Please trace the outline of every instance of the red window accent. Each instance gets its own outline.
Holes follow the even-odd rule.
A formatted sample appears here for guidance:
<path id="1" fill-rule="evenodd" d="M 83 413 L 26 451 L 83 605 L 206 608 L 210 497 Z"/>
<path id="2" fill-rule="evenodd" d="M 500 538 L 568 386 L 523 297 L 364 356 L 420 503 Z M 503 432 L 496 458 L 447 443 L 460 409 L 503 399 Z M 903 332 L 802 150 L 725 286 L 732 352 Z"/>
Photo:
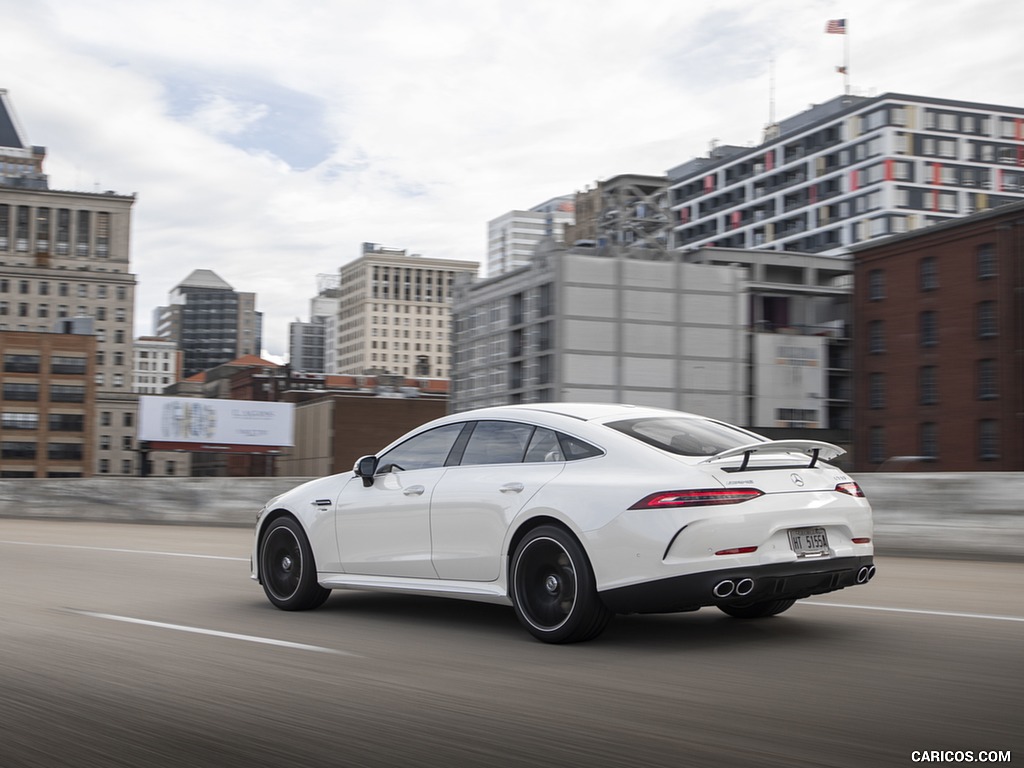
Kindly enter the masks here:
<path id="1" fill-rule="evenodd" d="M 884 181 L 890 181 L 894 180 L 894 160 L 890 158 L 885 160 L 884 169 Z"/>

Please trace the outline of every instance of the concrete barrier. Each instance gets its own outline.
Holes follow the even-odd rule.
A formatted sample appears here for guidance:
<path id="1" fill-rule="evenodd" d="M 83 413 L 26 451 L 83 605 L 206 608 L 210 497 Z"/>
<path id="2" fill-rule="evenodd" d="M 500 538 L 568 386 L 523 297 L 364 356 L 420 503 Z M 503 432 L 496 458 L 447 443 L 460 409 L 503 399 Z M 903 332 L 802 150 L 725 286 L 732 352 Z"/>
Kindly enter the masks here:
<path id="1" fill-rule="evenodd" d="M 860 473 L 856 477 L 874 508 L 876 552 L 886 554 L 1012 560 L 1024 560 L 1024 473 L 902 473 Z M 307 480 L 302 478 L 95 478 L 79 479 L 0 479 L 0 517 L 248 527 L 253 525 L 257 512 L 267 500 Z"/>

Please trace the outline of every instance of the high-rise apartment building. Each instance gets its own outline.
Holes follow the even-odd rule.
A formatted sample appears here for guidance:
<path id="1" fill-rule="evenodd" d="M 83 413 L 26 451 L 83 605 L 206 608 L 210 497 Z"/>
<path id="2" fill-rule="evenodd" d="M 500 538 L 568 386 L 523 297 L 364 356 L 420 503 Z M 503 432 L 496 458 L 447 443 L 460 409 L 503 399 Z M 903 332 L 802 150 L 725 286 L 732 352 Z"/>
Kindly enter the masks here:
<path id="1" fill-rule="evenodd" d="M 83 193 L 49 189 L 42 168 L 45 149 L 28 145 L 5 92 L 0 91 L 0 220 L 0 331 L 47 333 L 63 328 L 74 318 L 87 318 L 97 342 L 91 369 L 98 413 L 107 415 L 111 428 L 92 431 L 98 443 L 83 455 L 94 457 L 95 463 L 86 469 L 87 474 L 103 471 L 103 465 L 113 474 L 133 474 L 137 465 L 133 443 L 136 397 L 132 393 L 132 353 L 135 276 L 130 272 L 129 253 L 130 222 L 134 196 L 112 193 Z M 112 445 L 103 451 L 103 438 Z"/>
<path id="2" fill-rule="evenodd" d="M 262 344 L 262 313 L 255 311 L 256 297 L 254 293 L 239 293 L 210 269 L 196 269 L 169 293 L 169 306 L 158 307 L 154 312 L 153 323 L 157 337 L 176 342 L 183 355 L 183 375 L 188 377 L 246 355 L 259 355 Z"/>
<path id="3" fill-rule="evenodd" d="M 450 309 L 454 283 L 459 275 L 476 275 L 480 264 L 460 260 L 431 258 L 372 243 L 363 243 L 361 257 L 340 268 L 340 292 L 337 324 L 338 338 L 338 370 L 343 373 L 392 373 L 406 376 L 447 378 L 449 373 L 449 337 Z"/>
<path id="4" fill-rule="evenodd" d="M 1024 198 L 1024 109 L 889 93 L 876 97 L 841 96 L 770 127 L 763 143 L 755 147 L 717 146 L 705 157 L 692 160 L 668 171 L 672 220 L 671 247 L 678 250 L 709 246 L 834 253 L 858 242 L 905 232 Z"/>
<path id="5" fill-rule="evenodd" d="M 565 228 L 575 222 L 575 196 L 567 195 L 552 199 L 526 210 L 512 210 L 488 222 L 487 276 L 494 276 L 526 265 L 533 256 L 536 246 L 545 238 L 560 243 L 565 242 Z"/>

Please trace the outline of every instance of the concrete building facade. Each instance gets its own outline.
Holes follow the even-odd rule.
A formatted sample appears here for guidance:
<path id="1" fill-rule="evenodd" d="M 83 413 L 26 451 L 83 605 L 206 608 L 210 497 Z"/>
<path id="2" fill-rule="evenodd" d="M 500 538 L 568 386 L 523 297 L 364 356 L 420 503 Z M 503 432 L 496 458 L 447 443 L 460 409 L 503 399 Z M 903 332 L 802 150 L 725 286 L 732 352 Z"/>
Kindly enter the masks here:
<path id="1" fill-rule="evenodd" d="M 849 318 L 851 286 L 849 261 L 833 257 L 712 249 L 652 258 L 652 251 L 561 247 L 551 243 L 525 268 L 498 277 L 457 284 L 454 315 L 452 411 L 500 404 L 574 400 L 630 403 L 692 411 L 781 437 L 812 428 L 832 441 L 848 442 L 851 419 Z"/>
<path id="2" fill-rule="evenodd" d="M 763 142 L 757 147 L 717 146 L 707 156 L 692 160 L 668 171 L 672 217 L 671 247 L 680 250 L 710 245 L 832 254 L 856 243 L 905 232 L 1024 198 L 1024 109 L 1019 108 L 888 93 L 875 97 L 841 96 L 769 127 Z"/>
<path id="3" fill-rule="evenodd" d="M 340 268 L 339 305 L 337 319 L 337 367 L 342 374 L 388 373 L 406 376 L 447 378 L 449 374 L 449 331 L 451 299 L 455 280 L 460 274 L 475 275 L 480 267 L 476 262 L 425 257 L 372 243 L 364 243 L 360 257 Z"/>

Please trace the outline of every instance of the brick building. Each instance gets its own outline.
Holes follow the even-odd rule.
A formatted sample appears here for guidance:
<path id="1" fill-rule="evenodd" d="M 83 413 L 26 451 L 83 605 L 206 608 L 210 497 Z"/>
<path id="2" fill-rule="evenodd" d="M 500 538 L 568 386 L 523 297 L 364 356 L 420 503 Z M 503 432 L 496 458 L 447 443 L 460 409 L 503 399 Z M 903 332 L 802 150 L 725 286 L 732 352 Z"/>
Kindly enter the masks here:
<path id="1" fill-rule="evenodd" d="M 857 470 L 992 471 L 1024 471 L 1024 289 L 1024 203 L 1013 203 L 924 229 L 852 248 L 855 259 L 855 462 Z"/>

